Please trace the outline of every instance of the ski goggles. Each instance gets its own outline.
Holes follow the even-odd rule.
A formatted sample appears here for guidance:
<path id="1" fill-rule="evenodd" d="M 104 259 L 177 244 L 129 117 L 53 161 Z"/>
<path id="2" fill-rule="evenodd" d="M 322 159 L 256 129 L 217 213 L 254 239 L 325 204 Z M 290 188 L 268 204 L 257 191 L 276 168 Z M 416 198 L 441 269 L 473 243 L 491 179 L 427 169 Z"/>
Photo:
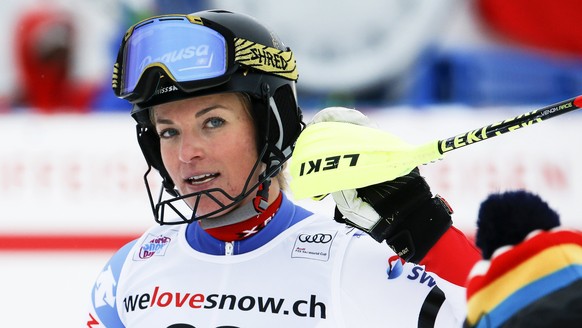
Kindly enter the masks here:
<path id="1" fill-rule="evenodd" d="M 157 72 L 156 78 L 162 74 L 170 79 L 184 91 L 189 92 L 222 84 L 229 80 L 231 75 L 241 67 L 257 70 L 292 80 L 297 80 L 296 64 L 293 54 L 290 50 L 285 51 L 240 38 L 235 37 L 233 31 L 213 22 L 212 29 L 204 24 L 204 19 L 190 15 L 155 16 L 131 27 L 125 35 L 114 68 L 112 85 L 117 97 L 131 99 L 143 97 L 150 81 L 151 72 Z"/>

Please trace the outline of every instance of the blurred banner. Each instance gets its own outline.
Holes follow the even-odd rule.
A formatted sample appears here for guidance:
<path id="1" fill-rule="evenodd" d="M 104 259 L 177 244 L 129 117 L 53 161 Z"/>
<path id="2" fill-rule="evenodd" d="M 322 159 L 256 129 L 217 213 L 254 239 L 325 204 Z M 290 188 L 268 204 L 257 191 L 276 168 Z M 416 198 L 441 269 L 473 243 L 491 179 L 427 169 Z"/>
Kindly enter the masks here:
<path id="1" fill-rule="evenodd" d="M 142 177 L 147 167 L 137 144 L 133 120 L 126 114 L 46 115 L 0 115 L 0 235 L 53 234 L 103 235 L 138 234 L 154 223 Z M 560 213 L 565 225 L 582 228 L 582 222 L 579 217 L 578 200 L 582 198 L 582 179 L 579 167 L 582 163 L 582 145 L 578 132 L 582 122 L 582 113 L 572 113 L 449 153 L 442 161 L 420 167 L 433 191 L 446 198 L 456 212 L 454 219 L 456 225 L 469 233 L 473 232 L 479 204 L 491 192 L 520 188 L 525 188 L 542 196 Z M 381 128 L 391 132 L 414 144 L 445 138 L 529 111 L 536 108 L 491 108 L 478 110 L 451 106 L 414 110 L 399 108 L 369 110 L 365 111 Z M 330 196 L 322 202 L 301 201 L 301 204 L 312 210 L 332 215 L 333 205 Z M 306 120 L 312 116 L 314 112 L 306 112 Z"/>
<path id="2" fill-rule="evenodd" d="M 2 207 L 0 225 L 1 233 L 95 233 L 119 233 L 142 230 L 153 222 L 142 177 L 147 167 L 138 146 L 132 117 L 123 114 L 52 115 L 4 115 L 0 117 L 0 202 Z"/>

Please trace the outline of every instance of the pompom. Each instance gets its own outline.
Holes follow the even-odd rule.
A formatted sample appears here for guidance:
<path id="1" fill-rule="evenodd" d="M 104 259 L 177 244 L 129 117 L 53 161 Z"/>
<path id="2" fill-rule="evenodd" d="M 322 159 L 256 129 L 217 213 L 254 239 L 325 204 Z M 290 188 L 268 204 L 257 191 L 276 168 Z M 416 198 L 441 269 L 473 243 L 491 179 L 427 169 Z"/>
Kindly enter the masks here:
<path id="1" fill-rule="evenodd" d="M 519 244 L 531 232 L 538 229 L 545 230 L 549 230 L 560 225 L 559 215 L 552 209 L 539 196 L 523 190 L 519 190 L 489 195 L 481 204 L 479 211 L 477 223 L 476 245 L 481 249 L 482 255 L 485 259 L 489 259 L 494 251 L 502 246 Z"/>

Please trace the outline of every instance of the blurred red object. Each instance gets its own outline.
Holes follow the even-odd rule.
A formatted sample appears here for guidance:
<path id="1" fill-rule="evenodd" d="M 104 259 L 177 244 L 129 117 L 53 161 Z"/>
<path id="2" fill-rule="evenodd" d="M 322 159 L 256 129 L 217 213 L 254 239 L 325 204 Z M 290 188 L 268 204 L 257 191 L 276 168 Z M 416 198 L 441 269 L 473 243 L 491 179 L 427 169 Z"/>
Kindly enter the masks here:
<path id="1" fill-rule="evenodd" d="M 477 11 L 486 24 L 499 34 L 522 45 L 569 55 L 582 55 L 582 39 L 577 15 L 582 9 L 582 1 L 576 0 L 557 0 L 553 1 L 543 0 L 477 0 Z"/>
<path id="2" fill-rule="evenodd" d="M 90 110 L 89 106 L 95 95 L 96 87 L 88 82 L 78 80 L 73 77 L 72 57 L 75 50 L 75 30 L 72 17 L 68 13 L 49 9 L 36 9 L 25 12 L 17 24 L 15 39 L 15 47 L 18 75 L 20 82 L 20 87 L 13 103 L 14 106 L 27 107 L 32 111 L 44 113 L 67 112 L 86 112 Z"/>

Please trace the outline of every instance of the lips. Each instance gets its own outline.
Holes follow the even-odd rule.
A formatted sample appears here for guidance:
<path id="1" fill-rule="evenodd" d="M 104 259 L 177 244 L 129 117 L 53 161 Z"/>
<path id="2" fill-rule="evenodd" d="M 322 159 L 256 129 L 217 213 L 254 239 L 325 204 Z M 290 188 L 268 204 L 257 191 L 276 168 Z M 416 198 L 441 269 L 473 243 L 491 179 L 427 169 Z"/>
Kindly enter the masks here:
<path id="1" fill-rule="evenodd" d="M 198 185 L 206 183 L 218 177 L 220 175 L 217 173 L 214 173 L 210 174 L 205 174 L 192 176 L 186 179 L 185 178 L 185 182 L 191 185 Z"/>

